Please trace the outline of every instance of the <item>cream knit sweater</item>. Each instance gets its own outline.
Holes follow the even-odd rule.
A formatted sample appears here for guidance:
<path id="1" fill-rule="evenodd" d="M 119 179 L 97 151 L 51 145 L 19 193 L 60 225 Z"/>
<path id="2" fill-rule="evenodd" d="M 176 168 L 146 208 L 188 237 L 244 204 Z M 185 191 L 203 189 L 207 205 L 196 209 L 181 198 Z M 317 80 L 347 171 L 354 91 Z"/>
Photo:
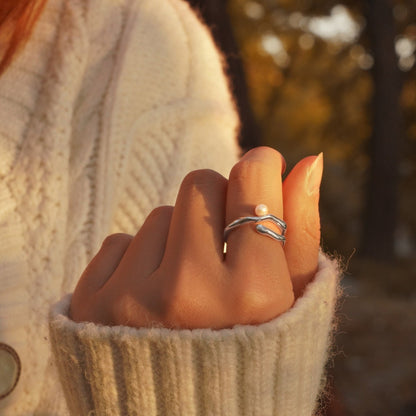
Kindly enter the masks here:
<path id="1" fill-rule="evenodd" d="M 212 168 L 226 175 L 238 155 L 235 134 L 238 122 L 219 57 L 207 30 L 181 0 L 49 0 L 29 42 L 0 80 L 0 341 L 14 347 L 22 362 L 22 374 L 15 390 L 0 402 L 0 415 L 66 415 L 68 411 L 63 396 L 64 390 L 71 415 L 312 415 L 321 383 L 334 304 L 336 268 L 322 256 L 319 271 L 303 296 L 289 312 L 271 322 L 255 327 L 243 326 L 223 331 L 114 328 L 72 323 L 66 316 L 70 298 L 65 296 L 47 316 L 51 305 L 73 289 L 80 274 L 106 235 L 115 231 L 135 233 L 153 207 L 173 203 L 181 180 L 188 171 L 199 168 Z"/>

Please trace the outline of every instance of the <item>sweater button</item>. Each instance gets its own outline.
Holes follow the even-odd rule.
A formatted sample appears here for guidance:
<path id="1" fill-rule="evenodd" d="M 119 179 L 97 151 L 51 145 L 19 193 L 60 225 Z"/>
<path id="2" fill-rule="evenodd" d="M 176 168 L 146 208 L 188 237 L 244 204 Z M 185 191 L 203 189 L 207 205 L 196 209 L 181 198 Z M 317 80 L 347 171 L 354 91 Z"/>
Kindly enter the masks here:
<path id="1" fill-rule="evenodd" d="M 21 368 L 21 363 L 18 355 L 14 349 L 8 345 L 0 342 L 0 400 L 10 394 L 16 386 L 20 376 Z"/>

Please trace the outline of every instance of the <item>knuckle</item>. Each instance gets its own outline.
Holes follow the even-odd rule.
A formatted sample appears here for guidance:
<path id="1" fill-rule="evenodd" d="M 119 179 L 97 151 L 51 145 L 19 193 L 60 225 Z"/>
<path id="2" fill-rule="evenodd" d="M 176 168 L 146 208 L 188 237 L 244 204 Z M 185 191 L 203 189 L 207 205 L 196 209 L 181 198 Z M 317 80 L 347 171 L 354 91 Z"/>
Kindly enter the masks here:
<path id="1" fill-rule="evenodd" d="M 173 207 L 171 206 L 165 205 L 167 206 L 160 206 L 153 209 L 150 213 L 147 218 L 148 220 L 159 219 L 161 218 L 159 217 L 169 217 L 171 216 L 173 211 Z"/>
<path id="2" fill-rule="evenodd" d="M 221 181 L 225 181 L 225 178 L 217 172 L 213 170 L 209 169 L 202 169 L 196 170 L 191 172 L 187 174 L 183 180 L 182 185 L 182 189 L 194 191 L 203 188 L 208 187 Z"/>
<path id="3" fill-rule="evenodd" d="M 281 165 L 283 161 L 283 157 L 282 154 L 278 151 L 270 147 L 265 146 L 261 146 L 255 148 L 250 151 L 251 153 L 251 159 L 257 159 L 265 162 L 277 164 Z"/>
<path id="4" fill-rule="evenodd" d="M 292 286 L 281 282 L 277 283 L 275 279 L 265 279 L 265 283 L 253 282 L 246 284 L 236 292 L 235 305 L 236 311 L 241 320 L 241 324 L 259 324 L 270 320 L 288 310 L 293 305 L 294 297 Z"/>
<path id="5" fill-rule="evenodd" d="M 253 288 L 248 290 L 245 290 L 238 295 L 237 302 L 237 309 L 239 314 L 244 321 L 249 322 L 254 321 L 257 317 L 262 316 L 263 312 L 269 310 L 271 303 L 271 298 L 270 294 L 264 292 Z"/>
<path id="6" fill-rule="evenodd" d="M 109 248 L 128 245 L 131 241 L 133 237 L 131 235 L 122 233 L 116 233 L 110 235 L 105 238 L 102 244 L 102 248 L 107 249 Z"/>
<path id="7" fill-rule="evenodd" d="M 95 301 L 94 297 L 83 296 L 83 294 L 76 291 L 72 297 L 69 312 L 69 317 L 75 322 L 94 322 Z"/>
<path id="8" fill-rule="evenodd" d="M 232 169 L 230 173 L 230 178 L 229 176 L 230 181 L 237 183 L 241 183 L 243 184 L 252 179 L 257 177 L 262 174 L 262 167 L 263 163 L 259 160 L 242 160 L 236 164 Z"/>
<path id="9" fill-rule="evenodd" d="M 281 162 L 282 156 L 280 152 L 270 147 L 265 146 L 261 146 L 259 147 L 254 149 L 259 155 L 265 158 L 274 158 L 276 162 Z"/>
<path id="10" fill-rule="evenodd" d="M 281 154 L 274 149 L 267 147 L 259 147 L 249 151 L 246 155 L 248 157 L 243 157 L 239 162 L 235 164 L 230 173 L 230 180 L 237 181 L 246 181 L 256 177 L 256 176 L 264 174 L 266 166 L 271 166 L 275 169 L 281 169 L 283 162 L 283 158 Z"/>
<path id="11" fill-rule="evenodd" d="M 189 307 L 187 298 L 183 294 L 178 288 L 174 288 L 177 290 L 169 293 L 165 290 L 160 292 L 157 304 L 153 305 L 155 311 L 160 320 L 168 325 L 178 326 L 186 320 L 186 316 L 189 316 Z"/>
<path id="12" fill-rule="evenodd" d="M 82 310 L 83 320 L 100 324 L 113 326 L 118 325 L 134 326 L 135 319 L 134 318 L 138 316 L 137 309 L 137 302 L 131 294 L 121 290 L 120 293 L 114 293 L 114 291 L 105 290 L 94 295 L 87 304 L 87 306 L 84 305 Z"/>
<path id="13" fill-rule="evenodd" d="M 124 325 L 128 326 L 133 324 L 135 316 L 138 316 L 137 311 L 137 301 L 129 294 L 124 293 L 120 295 L 115 297 L 114 297 L 108 301 L 103 306 L 108 321 L 118 325 Z"/>
<path id="14" fill-rule="evenodd" d="M 209 292 L 204 292 L 202 286 L 193 284 L 193 277 L 198 281 L 198 276 L 192 273 L 193 267 L 182 266 L 170 274 L 171 281 L 161 287 L 157 297 L 156 308 L 157 314 L 163 323 L 164 321 L 168 326 L 181 327 L 185 327 L 192 322 L 203 320 L 207 313 L 206 302 L 202 299 L 210 298 Z M 201 297 L 194 297 L 197 291 L 205 295 Z"/>

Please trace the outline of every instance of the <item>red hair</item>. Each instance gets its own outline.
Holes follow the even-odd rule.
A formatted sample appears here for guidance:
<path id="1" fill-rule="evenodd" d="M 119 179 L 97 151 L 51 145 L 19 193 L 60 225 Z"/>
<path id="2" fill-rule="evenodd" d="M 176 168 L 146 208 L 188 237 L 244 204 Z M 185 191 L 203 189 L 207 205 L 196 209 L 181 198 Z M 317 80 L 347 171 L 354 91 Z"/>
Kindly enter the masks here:
<path id="1" fill-rule="evenodd" d="M 29 37 L 46 1 L 47 0 L 0 0 L 0 43 L 1 47 L 0 54 L 0 75 L 4 72 L 10 64 L 18 51 L 22 47 Z"/>

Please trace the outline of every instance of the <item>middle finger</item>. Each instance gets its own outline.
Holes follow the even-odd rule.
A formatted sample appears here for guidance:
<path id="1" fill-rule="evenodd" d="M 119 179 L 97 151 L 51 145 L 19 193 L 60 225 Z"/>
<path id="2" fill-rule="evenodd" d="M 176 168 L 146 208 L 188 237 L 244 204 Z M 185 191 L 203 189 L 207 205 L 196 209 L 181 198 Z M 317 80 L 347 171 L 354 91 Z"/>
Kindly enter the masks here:
<path id="1" fill-rule="evenodd" d="M 283 160 L 281 154 L 271 148 L 259 147 L 248 152 L 232 169 L 229 180 L 226 207 L 226 224 L 244 216 L 256 216 L 255 207 L 260 204 L 266 204 L 271 214 L 283 219 L 282 186 L 281 176 Z M 251 259 L 255 259 L 257 264 L 264 260 L 265 264 L 275 267 L 275 263 L 281 265 L 286 264 L 284 254 L 281 243 L 258 233 L 254 224 L 248 223 L 230 231 L 227 240 L 227 247 L 226 262 L 232 268 L 245 268 Z M 280 234 L 280 229 L 268 222 L 263 222 L 264 225 Z"/>
<path id="2" fill-rule="evenodd" d="M 175 205 L 165 253 L 164 261 L 170 262 L 175 258 L 179 263 L 183 256 L 196 260 L 209 259 L 216 264 L 222 261 L 222 232 L 224 225 L 225 197 L 227 184 L 227 180 L 216 172 L 207 169 L 192 172 L 186 176 L 181 185 Z"/>

